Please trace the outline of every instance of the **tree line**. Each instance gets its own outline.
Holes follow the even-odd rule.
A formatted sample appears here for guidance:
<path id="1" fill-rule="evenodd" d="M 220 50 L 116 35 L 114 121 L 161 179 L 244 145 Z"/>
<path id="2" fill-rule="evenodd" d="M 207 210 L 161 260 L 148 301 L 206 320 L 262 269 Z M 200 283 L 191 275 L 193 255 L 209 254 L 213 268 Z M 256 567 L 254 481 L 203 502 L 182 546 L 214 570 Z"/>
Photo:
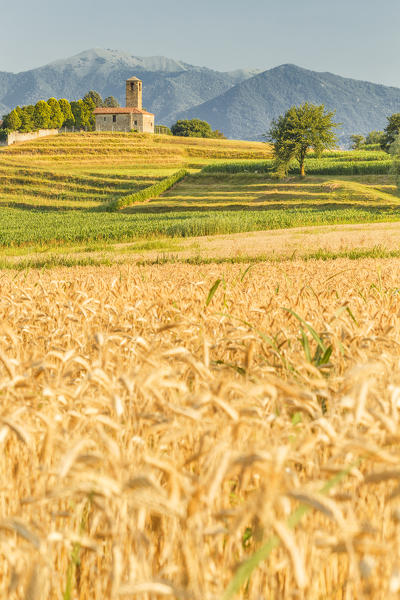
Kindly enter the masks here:
<path id="1" fill-rule="evenodd" d="M 391 148 L 400 132 L 400 113 L 395 113 L 388 117 L 387 118 L 387 127 L 382 131 L 372 131 L 365 137 L 361 135 L 357 134 L 351 136 L 352 148 L 355 149 L 381 149 L 391 154 Z"/>
<path id="2" fill-rule="evenodd" d="M 95 128 L 95 118 L 92 110 L 98 107 L 118 107 L 119 103 L 112 95 L 103 100 L 98 92 L 91 90 L 81 99 L 69 102 L 66 98 L 59 99 L 50 98 L 46 101 L 40 100 L 34 105 L 18 106 L 15 108 L 3 118 L 2 128 L 3 134 L 7 134 L 12 131 L 27 132 L 36 131 L 40 129 L 59 129 L 63 127 L 70 129 L 93 131 Z"/>

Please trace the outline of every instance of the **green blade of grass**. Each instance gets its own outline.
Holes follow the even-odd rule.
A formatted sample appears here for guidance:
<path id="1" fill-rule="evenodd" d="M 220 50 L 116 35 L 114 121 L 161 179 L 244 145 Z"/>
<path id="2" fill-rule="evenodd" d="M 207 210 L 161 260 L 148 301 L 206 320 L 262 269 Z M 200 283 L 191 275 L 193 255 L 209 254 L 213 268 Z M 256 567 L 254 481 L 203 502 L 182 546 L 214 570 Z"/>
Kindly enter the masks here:
<path id="1" fill-rule="evenodd" d="M 311 326 L 301 317 L 294 311 L 292 309 L 284 308 L 282 309 L 291 314 L 308 330 L 323 352 L 327 351 L 326 350 L 326 347 L 319 335 L 317 333 L 312 326 Z"/>
<path id="2" fill-rule="evenodd" d="M 221 283 L 222 280 L 221 279 L 217 279 L 212 286 L 209 291 L 206 302 L 206 306 L 208 306 L 210 303 L 218 288 Z"/>

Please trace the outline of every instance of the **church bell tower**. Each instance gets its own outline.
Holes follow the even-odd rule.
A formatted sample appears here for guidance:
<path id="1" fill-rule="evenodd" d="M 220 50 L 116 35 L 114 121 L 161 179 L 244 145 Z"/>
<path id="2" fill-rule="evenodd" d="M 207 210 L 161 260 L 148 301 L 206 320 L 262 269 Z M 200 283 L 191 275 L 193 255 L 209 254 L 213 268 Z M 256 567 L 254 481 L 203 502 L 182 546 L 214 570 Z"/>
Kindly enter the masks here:
<path id="1" fill-rule="evenodd" d="M 142 109 L 142 81 L 135 77 L 130 77 L 126 82 L 126 107 Z"/>

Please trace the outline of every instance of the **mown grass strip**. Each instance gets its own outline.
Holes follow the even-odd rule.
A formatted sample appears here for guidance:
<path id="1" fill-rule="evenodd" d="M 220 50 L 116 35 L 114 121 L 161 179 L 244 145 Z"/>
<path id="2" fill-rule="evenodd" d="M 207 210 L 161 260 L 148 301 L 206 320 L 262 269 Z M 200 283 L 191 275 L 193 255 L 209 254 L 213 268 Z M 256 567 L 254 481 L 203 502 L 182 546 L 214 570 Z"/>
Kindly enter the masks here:
<path id="1" fill-rule="evenodd" d="M 181 169 L 172 175 L 160 181 L 153 185 L 134 193 L 111 201 L 107 206 L 108 210 L 113 211 L 120 210 L 137 203 L 144 202 L 151 198 L 156 198 L 168 190 L 174 185 L 186 177 L 190 173 L 185 169 Z"/>

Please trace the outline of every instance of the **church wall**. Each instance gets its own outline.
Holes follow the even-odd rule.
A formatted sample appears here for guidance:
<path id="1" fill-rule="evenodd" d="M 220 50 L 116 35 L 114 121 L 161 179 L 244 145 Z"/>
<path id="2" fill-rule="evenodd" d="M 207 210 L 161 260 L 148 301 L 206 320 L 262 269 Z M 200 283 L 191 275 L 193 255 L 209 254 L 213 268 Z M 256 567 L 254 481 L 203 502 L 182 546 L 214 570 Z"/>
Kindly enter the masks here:
<path id="1" fill-rule="evenodd" d="M 150 115 L 130 113 L 123 114 L 116 114 L 116 121 L 113 121 L 113 114 L 103 114 L 95 115 L 96 121 L 96 131 L 115 131 L 128 132 L 132 130 L 136 130 L 139 132 L 154 133 L 154 116 Z"/>
<path id="2" fill-rule="evenodd" d="M 154 116 L 152 115 L 141 115 L 143 119 L 142 127 L 142 131 L 145 132 L 150 133 L 154 133 Z"/>
<path id="3" fill-rule="evenodd" d="M 125 131 L 129 132 L 131 128 L 131 116 L 130 112 L 125 114 L 116 114 L 116 122 L 113 121 L 113 114 L 103 114 L 95 115 L 96 121 L 96 131 Z"/>

